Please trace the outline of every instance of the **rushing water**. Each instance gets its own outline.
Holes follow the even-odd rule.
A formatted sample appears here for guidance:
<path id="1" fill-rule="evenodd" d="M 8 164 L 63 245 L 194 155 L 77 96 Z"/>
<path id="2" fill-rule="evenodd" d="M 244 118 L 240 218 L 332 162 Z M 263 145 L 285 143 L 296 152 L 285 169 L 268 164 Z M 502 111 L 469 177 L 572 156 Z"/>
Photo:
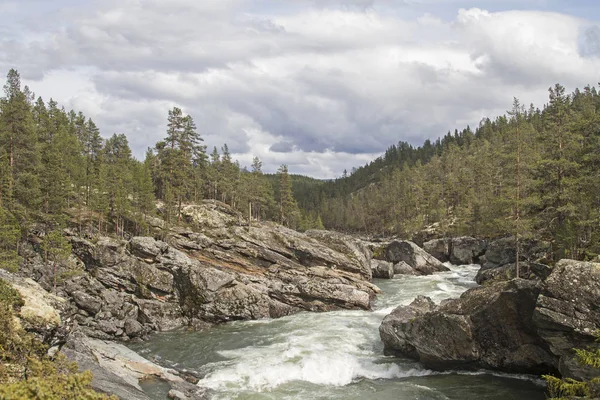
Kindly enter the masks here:
<path id="1" fill-rule="evenodd" d="M 526 400 L 544 399 L 543 385 L 534 377 L 494 374 L 487 372 L 436 372 L 425 369 L 413 361 L 383 356 L 383 347 L 377 331 L 382 319 L 398 305 L 410 303 L 417 295 L 423 294 L 431 297 L 436 303 L 446 298 L 455 297 L 474 285 L 473 278 L 479 266 L 451 266 L 451 271 L 425 277 L 401 276 L 391 280 L 374 281 L 383 291 L 375 305 L 375 311 L 341 311 L 325 313 L 301 313 L 279 319 L 237 322 L 216 327 L 203 332 L 173 332 L 154 335 L 150 341 L 131 346 L 140 353 L 163 364 L 197 371 L 205 376 L 198 384 L 213 390 L 217 399 L 433 399 L 505 399 Z M 145 390 L 157 399 L 164 399 L 167 390 L 163 384 L 145 384 Z"/>

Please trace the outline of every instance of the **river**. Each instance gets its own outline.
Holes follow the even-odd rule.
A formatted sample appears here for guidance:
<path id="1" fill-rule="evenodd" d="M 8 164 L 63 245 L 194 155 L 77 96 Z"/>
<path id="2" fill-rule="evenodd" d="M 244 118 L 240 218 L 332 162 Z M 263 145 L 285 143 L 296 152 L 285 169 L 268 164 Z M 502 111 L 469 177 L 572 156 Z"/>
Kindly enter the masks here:
<path id="1" fill-rule="evenodd" d="M 440 373 L 425 369 L 414 361 L 384 356 L 378 330 L 381 320 L 398 305 L 410 303 L 419 294 L 430 296 L 437 303 L 445 298 L 457 297 L 468 288 L 475 286 L 474 278 L 479 266 L 450 266 L 451 271 L 423 277 L 401 276 L 391 280 L 374 280 L 383 292 L 378 298 L 373 311 L 340 311 L 324 313 L 305 312 L 278 319 L 234 322 L 201 332 L 174 332 L 154 334 L 149 341 L 130 345 L 133 349 L 148 358 L 167 366 L 174 365 L 199 372 L 205 376 L 198 384 L 214 391 L 216 399 L 345 399 L 409 399 L 427 400 L 447 399 L 532 400 L 545 399 L 543 385 L 536 377 L 492 373 L 488 371 L 469 372 L 457 371 Z M 157 382 L 146 382 L 143 387 L 155 399 L 165 399 L 168 387 Z"/>

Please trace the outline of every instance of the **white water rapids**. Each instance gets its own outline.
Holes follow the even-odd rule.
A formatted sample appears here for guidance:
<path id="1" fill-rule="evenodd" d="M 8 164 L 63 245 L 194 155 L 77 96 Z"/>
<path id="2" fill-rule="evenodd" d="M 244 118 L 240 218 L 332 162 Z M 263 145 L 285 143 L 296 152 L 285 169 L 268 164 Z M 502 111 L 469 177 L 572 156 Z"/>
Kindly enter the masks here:
<path id="1" fill-rule="evenodd" d="M 150 341 L 130 346 L 143 355 L 167 365 L 175 365 L 205 374 L 198 384 L 211 389 L 216 399 L 513 399 L 544 399 L 543 389 L 536 379 L 484 372 L 436 372 L 425 369 L 413 361 L 384 356 L 378 330 L 381 320 L 398 305 L 408 304 L 419 294 L 427 295 L 437 303 L 446 298 L 458 297 L 463 291 L 476 285 L 473 280 L 479 266 L 450 266 L 451 271 L 423 277 L 401 276 L 391 280 L 375 280 L 383 292 L 376 302 L 374 311 L 340 311 L 325 313 L 301 313 L 278 319 L 236 322 L 213 328 L 203 332 L 173 332 L 154 335 Z M 147 390 L 157 399 L 165 399 L 163 385 L 146 385 Z"/>

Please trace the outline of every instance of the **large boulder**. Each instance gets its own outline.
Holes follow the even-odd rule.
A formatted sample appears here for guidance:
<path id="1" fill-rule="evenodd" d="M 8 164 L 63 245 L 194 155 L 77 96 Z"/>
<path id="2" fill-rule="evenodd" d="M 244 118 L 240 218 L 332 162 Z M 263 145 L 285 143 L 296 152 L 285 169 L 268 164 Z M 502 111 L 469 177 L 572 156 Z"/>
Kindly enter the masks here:
<path id="1" fill-rule="evenodd" d="M 26 330 L 34 332 L 44 336 L 52 335 L 54 331 L 61 327 L 62 323 L 61 313 L 67 309 L 67 303 L 65 299 L 47 292 L 36 282 L 29 278 L 23 278 L 0 268 L 0 278 L 11 284 L 19 293 L 24 303 L 19 309 L 18 316 L 21 324 Z"/>
<path id="2" fill-rule="evenodd" d="M 392 265 L 393 266 L 394 274 L 401 275 L 420 275 L 417 271 L 405 262 L 404 261 L 400 261 Z"/>
<path id="3" fill-rule="evenodd" d="M 373 278 L 388 279 L 393 279 L 395 271 L 394 266 L 391 262 L 372 259 L 371 264 L 372 274 Z"/>
<path id="4" fill-rule="evenodd" d="M 420 317 L 436 309 L 436 305 L 429 297 L 419 296 L 407 306 L 399 306 L 386 316 L 379 328 L 380 337 L 384 344 L 384 351 L 386 355 L 394 355 L 415 358 L 419 357 L 418 353 L 411 342 L 410 332 L 412 322 L 418 317 Z"/>
<path id="5" fill-rule="evenodd" d="M 449 261 L 450 257 L 450 248 L 452 239 L 448 238 L 441 238 L 439 239 L 435 239 L 428 241 L 423 244 L 423 250 L 432 255 L 441 262 L 445 262 Z"/>
<path id="6" fill-rule="evenodd" d="M 485 240 L 465 236 L 461 237 L 452 238 L 450 244 L 450 248 L 449 261 L 454 264 L 461 265 L 478 263 L 481 256 L 485 253 L 487 245 Z"/>
<path id="7" fill-rule="evenodd" d="M 546 344 L 537 334 L 532 318 L 540 288 L 538 283 L 520 279 L 472 289 L 464 293 L 460 298 L 446 302 L 435 309 L 429 301 L 420 299 L 418 303 L 399 307 L 383 320 L 380 330 L 380 334 L 387 352 L 417 359 L 429 368 L 436 369 L 467 368 L 486 368 L 515 373 L 545 373 L 553 370 L 556 362 L 555 356 L 549 352 Z"/>
<path id="8" fill-rule="evenodd" d="M 516 240 L 514 236 L 502 238 L 489 242 L 486 248 L 484 256 L 481 257 L 482 265 L 483 269 L 495 268 L 507 264 L 516 262 Z M 546 242 L 530 239 L 522 239 L 519 246 L 520 250 L 519 257 L 521 261 L 528 261 L 535 262 L 549 258 L 550 254 L 550 245 Z"/>
<path id="9" fill-rule="evenodd" d="M 136 256 L 150 261 L 154 260 L 157 256 L 161 254 L 167 249 L 168 245 L 164 242 L 158 241 L 151 237 L 133 237 L 128 244 L 129 249 L 131 253 Z"/>
<path id="10" fill-rule="evenodd" d="M 145 400 L 150 399 L 142 390 L 139 383 L 145 379 L 158 379 L 167 383 L 173 388 L 179 390 L 186 390 L 198 396 L 193 398 L 208 398 L 201 395 L 197 387 L 185 381 L 176 371 L 162 367 L 146 359 L 123 345 L 87 337 L 78 331 L 74 331 L 69 337 L 66 344 L 61 351 L 71 360 L 77 362 L 81 371 L 89 370 L 93 373 L 92 388 L 100 392 L 115 395 L 122 399 Z"/>
<path id="11" fill-rule="evenodd" d="M 445 262 L 449 261 L 454 264 L 461 265 L 479 263 L 481 257 L 486 251 L 487 244 L 486 240 L 465 236 L 461 237 L 434 239 L 423 244 L 423 249 L 441 262 Z"/>
<path id="12" fill-rule="evenodd" d="M 241 213 L 225 204 L 218 201 L 210 200 L 206 200 L 199 204 L 185 205 L 181 210 L 182 216 L 197 228 L 203 231 L 230 227 L 236 225 L 247 225 L 247 221 Z"/>
<path id="13" fill-rule="evenodd" d="M 515 278 L 517 273 L 516 268 L 516 263 L 509 263 L 493 268 L 481 268 L 476 275 L 475 280 L 478 284 L 481 284 L 499 281 L 507 281 Z M 539 263 L 521 261 L 519 265 L 519 278 L 541 281 L 545 280 L 550 274 L 552 270 L 552 267 Z"/>
<path id="14" fill-rule="evenodd" d="M 360 273 L 369 279 L 369 275 L 371 256 L 371 251 L 366 243 L 352 236 L 336 232 L 324 230 L 309 230 L 304 233 L 309 237 L 315 239 L 341 254 L 345 255 L 359 264 L 361 268 Z"/>
<path id="15" fill-rule="evenodd" d="M 593 333 L 600 328 L 600 263 L 583 262 L 571 260 L 560 260 L 544 283 L 534 311 L 533 318 L 539 334 L 549 346 L 551 352 L 560 359 L 559 369 L 562 375 L 579 379 L 588 378 L 592 375 L 598 373 L 582 367 L 574 360 L 573 348 L 585 348 L 589 346 L 597 347 Z"/>
<path id="16" fill-rule="evenodd" d="M 385 254 L 386 260 L 393 263 L 397 263 L 403 261 L 406 263 L 421 275 L 429 275 L 438 272 L 450 270 L 434 257 L 423 250 L 414 243 L 410 241 L 402 240 L 404 241 L 392 241 L 385 249 Z"/>

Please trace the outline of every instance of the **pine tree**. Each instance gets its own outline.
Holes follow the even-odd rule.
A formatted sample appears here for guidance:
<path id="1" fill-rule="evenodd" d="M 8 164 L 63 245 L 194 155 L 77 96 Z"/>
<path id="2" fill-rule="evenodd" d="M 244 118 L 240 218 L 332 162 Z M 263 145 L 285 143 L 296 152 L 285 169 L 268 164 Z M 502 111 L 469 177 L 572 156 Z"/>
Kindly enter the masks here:
<path id="1" fill-rule="evenodd" d="M 65 261 L 71 255 L 71 245 L 59 229 L 48 232 L 43 238 L 42 247 L 44 254 L 44 259 L 49 270 L 51 270 L 52 282 L 54 293 L 56 290 L 57 281 L 58 275 L 58 264 Z"/>
<path id="2" fill-rule="evenodd" d="M 17 220 L 10 211 L 5 208 L 0 207 L 0 268 L 14 272 L 18 269 L 21 259 L 18 253 L 18 245 L 21 238 L 21 232 L 19 224 Z"/>
<path id="3" fill-rule="evenodd" d="M 155 200 L 149 163 L 147 157 L 146 162 L 142 163 L 136 161 L 133 166 L 133 206 L 138 215 L 136 219 L 136 231 L 140 232 L 146 229 L 146 215 L 152 215 L 155 207 Z"/>
<path id="4" fill-rule="evenodd" d="M 12 68 L 8 73 L 6 86 L 4 86 L 5 96 L 0 102 L 0 147 L 5 149 L 4 159 L 0 161 L 7 164 L 7 171 L 6 185 L 2 186 L 3 193 L 0 195 L 8 204 L 13 209 L 18 206 L 24 207 L 24 211 L 35 209 L 41 200 L 38 175 L 40 162 L 34 123 L 28 99 L 21 90 L 19 73 Z"/>
<path id="5" fill-rule="evenodd" d="M 581 150 L 581 136 L 569 130 L 571 121 L 570 98 L 565 93 L 564 87 L 557 85 L 549 90 L 550 101 L 545 112 L 545 124 L 541 137 L 543 148 L 542 159 L 536 164 L 536 191 L 539 199 L 538 222 L 538 228 L 546 238 L 552 240 L 555 246 L 555 258 L 562 258 L 566 256 L 573 256 L 576 251 L 576 244 L 573 240 L 577 215 L 577 208 L 574 201 L 576 195 L 578 184 L 576 176 L 579 168 L 578 157 Z"/>
<path id="6" fill-rule="evenodd" d="M 90 118 L 82 128 L 80 141 L 83 148 L 83 152 L 85 159 L 85 200 L 88 207 L 90 203 L 90 197 L 93 190 L 101 190 L 101 188 L 98 184 L 99 164 L 100 154 L 104 144 L 99 131 L 95 123 Z"/>
<path id="7" fill-rule="evenodd" d="M 279 181 L 279 194 L 278 198 L 279 208 L 279 222 L 284 225 L 295 229 L 298 225 L 300 217 L 300 213 L 296 202 L 292 194 L 292 189 L 291 180 L 288 173 L 288 166 L 284 164 L 278 169 Z"/>
<path id="8" fill-rule="evenodd" d="M 131 211 L 131 202 L 130 197 L 132 193 L 131 187 L 132 183 L 132 162 L 131 153 L 126 136 L 122 134 L 115 134 L 107 140 L 103 151 L 104 155 L 104 160 L 107 165 L 107 179 L 106 189 L 108 193 L 109 205 L 109 215 L 115 227 L 116 234 L 124 235 L 125 223 L 128 218 Z"/>

